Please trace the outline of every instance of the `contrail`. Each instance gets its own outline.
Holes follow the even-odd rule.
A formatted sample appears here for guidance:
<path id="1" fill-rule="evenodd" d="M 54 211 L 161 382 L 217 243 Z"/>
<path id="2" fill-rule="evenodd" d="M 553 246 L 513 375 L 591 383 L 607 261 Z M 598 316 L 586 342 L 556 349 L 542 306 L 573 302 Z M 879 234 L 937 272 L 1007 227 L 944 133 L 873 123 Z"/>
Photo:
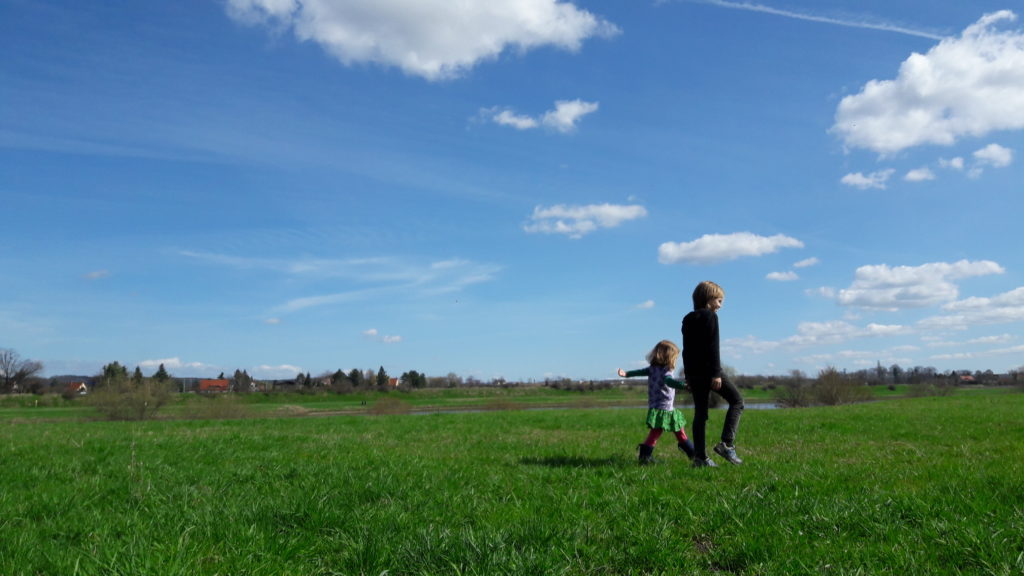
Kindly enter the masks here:
<path id="1" fill-rule="evenodd" d="M 779 9 L 764 5 L 747 2 L 733 2 L 726 0 L 683 0 L 693 3 L 700 3 L 730 9 L 757 12 L 794 19 L 854 28 L 866 29 L 897 33 L 936 40 L 943 40 L 945 36 L 890 24 L 848 20 L 802 13 Z"/>

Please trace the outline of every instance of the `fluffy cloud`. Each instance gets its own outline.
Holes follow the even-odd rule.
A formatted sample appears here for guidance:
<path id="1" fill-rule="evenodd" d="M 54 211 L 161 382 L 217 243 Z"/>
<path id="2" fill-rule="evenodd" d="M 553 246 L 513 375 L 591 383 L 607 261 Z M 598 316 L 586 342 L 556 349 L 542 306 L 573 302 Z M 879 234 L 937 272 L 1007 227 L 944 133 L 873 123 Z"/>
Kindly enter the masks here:
<path id="1" fill-rule="evenodd" d="M 575 130 L 580 119 L 586 115 L 597 111 L 599 106 L 598 102 L 587 102 L 578 99 L 574 100 L 560 100 L 555 102 L 555 108 L 546 112 L 538 118 L 518 114 L 508 109 L 491 108 L 481 109 L 480 116 L 500 125 L 509 126 L 519 130 L 527 130 L 537 128 L 542 126 L 563 133 L 568 133 Z"/>
<path id="2" fill-rule="evenodd" d="M 946 304 L 943 308 L 944 314 L 922 320 L 919 324 L 923 329 L 934 330 L 938 329 L 955 330 L 961 330 L 978 325 L 987 325 L 1018 322 L 1024 321 L 1024 286 L 990 298 L 974 297 Z"/>
<path id="3" fill-rule="evenodd" d="M 858 94 L 847 96 L 840 102 L 831 131 L 839 136 L 848 147 L 868 149 L 888 156 L 910 147 L 926 144 L 951 145 L 963 136 L 981 137 L 995 130 L 1024 129 L 1024 32 L 1018 29 L 1004 30 L 998 25 L 1016 21 L 1016 15 L 1007 9 L 985 15 L 959 36 L 944 39 L 925 54 L 914 53 L 903 62 L 895 80 L 870 80 Z"/>
<path id="4" fill-rule="evenodd" d="M 996 167 L 1005 167 L 1011 165 L 1013 158 L 1013 152 L 1012 150 L 993 143 L 973 153 L 976 162 L 982 165 Z"/>
<path id="5" fill-rule="evenodd" d="M 864 190 L 872 188 L 877 189 L 885 189 L 887 182 L 896 170 L 893 169 L 887 169 L 878 171 L 865 175 L 859 172 L 845 175 L 841 180 L 841 183 L 850 186 Z"/>
<path id="6" fill-rule="evenodd" d="M 397 67 L 409 74 L 435 80 L 456 77 L 471 69 L 482 60 L 493 59 L 509 49 L 524 51 L 544 46 L 553 46 L 575 52 L 590 37 L 612 37 L 620 32 L 615 25 L 570 3 L 557 0 L 489 0 L 485 2 L 450 2 L 446 0 L 302 0 L 227 0 L 227 11 L 232 18 L 250 25 L 267 25 L 277 30 L 291 30 L 299 40 L 315 42 L 344 64 L 371 63 Z"/>
<path id="7" fill-rule="evenodd" d="M 705 264 L 726 261 L 749 256 L 759 256 L 776 252 L 784 248 L 803 248 L 803 243 L 796 239 L 781 234 L 768 237 L 756 235 L 748 232 L 725 234 L 716 234 L 705 235 L 693 241 L 680 243 L 666 242 L 659 246 L 659 261 L 664 264 L 685 263 Z"/>
<path id="8" fill-rule="evenodd" d="M 909 182 L 918 182 L 934 180 L 935 176 L 934 172 L 930 169 L 926 167 L 909 170 L 903 179 Z"/>
<path id="9" fill-rule="evenodd" d="M 576 239 L 602 228 L 613 228 L 627 221 L 645 217 L 648 213 L 642 205 L 615 205 L 607 203 L 581 206 L 559 205 L 548 207 L 536 206 L 529 223 L 524 226 L 524 230 L 531 233 L 563 234 Z"/>
<path id="10" fill-rule="evenodd" d="M 797 262 L 792 265 L 796 268 L 804 268 L 814 266 L 820 262 L 818 258 L 812 257 Z"/>
<path id="11" fill-rule="evenodd" d="M 776 281 L 796 281 L 799 277 L 795 272 L 791 271 L 786 271 L 784 272 L 772 272 L 766 275 L 766 279 Z"/>
<path id="12" fill-rule="evenodd" d="M 890 310 L 934 306 L 948 303 L 958 298 L 959 290 L 954 280 L 977 276 L 1003 273 L 1004 269 L 995 262 L 962 260 L 954 263 L 930 263 L 915 267 L 907 266 L 870 265 L 857 268 L 853 285 L 836 293 L 836 299 L 841 305 Z"/>

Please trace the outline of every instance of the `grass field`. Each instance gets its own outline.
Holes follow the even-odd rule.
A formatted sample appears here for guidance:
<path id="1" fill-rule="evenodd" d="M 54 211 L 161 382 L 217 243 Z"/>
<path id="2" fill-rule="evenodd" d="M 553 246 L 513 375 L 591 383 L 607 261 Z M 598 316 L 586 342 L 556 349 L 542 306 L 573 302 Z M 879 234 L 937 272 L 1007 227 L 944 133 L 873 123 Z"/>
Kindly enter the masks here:
<path id="1" fill-rule="evenodd" d="M 902 399 L 831 408 L 747 411 L 741 427 L 739 446 L 744 466 L 691 470 L 666 436 L 657 449 L 658 466 L 637 467 L 634 447 L 645 435 L 642 410 L 597 408 L 286 418 L 175 420 L 125 423 L 0 416 L 0 575 L 88 575 L 673 574 L 944 574 L 1024 574 L 1024 393 L 987 391 L 943 397 Z M 722 412 L 712 414 L 711 431 L 721 425 Z"/>

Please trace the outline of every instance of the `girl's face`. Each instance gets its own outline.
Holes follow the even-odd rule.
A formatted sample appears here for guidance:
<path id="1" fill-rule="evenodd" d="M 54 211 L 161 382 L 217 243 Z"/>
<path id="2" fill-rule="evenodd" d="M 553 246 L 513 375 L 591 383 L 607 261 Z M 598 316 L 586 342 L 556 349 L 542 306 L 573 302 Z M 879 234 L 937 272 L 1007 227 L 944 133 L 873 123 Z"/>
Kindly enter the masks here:
<path id="1" fill-rule="evenodd" d="M 716 312 L 721 309 L 724 302 L 724 298 L 713 298 L 708 302 L 707 307 L 711 310 Z"/>

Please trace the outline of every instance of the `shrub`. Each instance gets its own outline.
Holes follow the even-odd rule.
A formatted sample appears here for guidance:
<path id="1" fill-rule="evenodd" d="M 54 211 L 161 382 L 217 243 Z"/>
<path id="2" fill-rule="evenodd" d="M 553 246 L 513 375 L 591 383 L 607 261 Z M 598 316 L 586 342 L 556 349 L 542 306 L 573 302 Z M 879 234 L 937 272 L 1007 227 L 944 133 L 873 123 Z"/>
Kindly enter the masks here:
<path id="1" fill-rule="evenodd" d="M 170 400 L 171 394 L 170 385 L 166 382 L 154 379 L 132 380 L 125 374 L 116 374 L 104 378 L 102 382 L 88 397 L 88 403 L 93 406 L 109 420 L 127 420 L 131 421 L 151 419 Z"/>
<path id="2" fill-rule="evenodd" d="M 871 394 L 869 389 L 860 381 L 848 378 L 833 367 L 827 367 L 820 372 L 816 383 L 813 388 L 813 395 L 816 402 L 826 405 L 836 405 L 864 401 L 870 398 Z"/>

